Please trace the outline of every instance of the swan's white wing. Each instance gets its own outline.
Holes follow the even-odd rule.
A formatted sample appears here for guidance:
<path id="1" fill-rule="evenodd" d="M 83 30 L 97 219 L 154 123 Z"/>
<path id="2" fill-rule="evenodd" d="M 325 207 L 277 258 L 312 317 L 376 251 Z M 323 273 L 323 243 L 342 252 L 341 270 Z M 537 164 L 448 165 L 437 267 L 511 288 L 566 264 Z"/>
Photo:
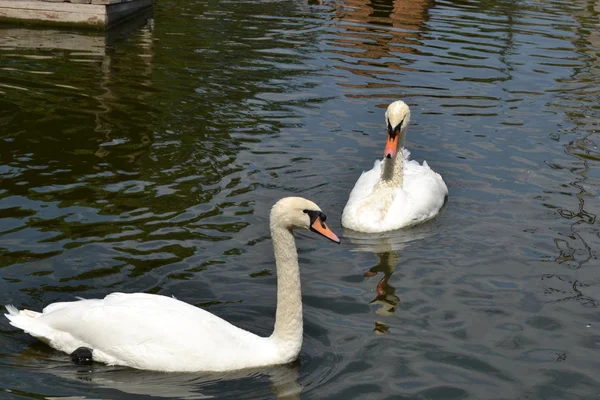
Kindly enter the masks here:
<path id="1" fill-rule="evenodd" d="M 373 192 L 375 185 L 379 182 L 381 173 L 381 160 L 376 160 L 372 169 L 368 171 L 363 171 L 361 175 L 355 184 L 349 196 L 347 204 L 351 204 L 360 199 L 362 199 L 368 196 Z"/>
<path id="2" fill-rule="evenodd" d="M 440 174 L 437 173 L 430 168 L 425 160 L 421 166 L 417 161 L 411 160 L 405 166 L 404 172 L 405 176 L 404 189 L 410 193 L 412 197 L 428 204 L 432 201 L 438 204 L 439 200 L 443 200 L 448 194 L 448 189 Z M 436 208 L 432 205 L 424 205 L 424 208 Z"/>
<path id="3" fill-rule="evenodd" d="M 384 225 L 391 227 L 391 229 L 395 229 L 416 224 L 434 217 L 443 205 L 448 192 L 447 187 L 441 176 L 430 168 L 425 160 L 421 166 L 417 161 L 411 160 L 405 164 L 404 174 L 404 183 L 402 189 L 397 189 L 394 200 L 384 221 Z"/>
<path id="4" fill-rule="evenodd" d="M 38 325 L 48 328 L 50 334 L 46 333 L 46 341 L 53 347 L 69 353 L 82 346 L 94 349 L 94 359 L 111 364 L 125 365 L 137 368 L 159 370 L 217 370 L 234 369 L 237 362 L 247 356 L 248 349 L 258 353 L 266 351 L 266 340 L 236 327 L 224 320 L 206 311 L 170 297 L 139 293 L 133 294 L 113 293 L 102 299 L 81 300 L 73 302 L 52 304 L 44 309 L 44 313 L 33 321 Z M 24 329 L 13 317 L 13 324 L 29 332 L 33 329 Z M 256 354 L 252 357 L 262 359 L 265 355 Z"/>
<path id="5" fill-rule="evenodd" d="M 372 169 L 368 171 L 363 172 L 357 181 L 350 194 L 342 213 L 342 226 L 353 229 L 357 226 L 360 226 L 361 222 L 365 220 L 370 221 L 374 218 L 380 220 L 379 210 L 372 207 L 363 207 L 364 203 L 373 192 L 380 179 L 381 171 L 381 161 L 376 160 Z"/>

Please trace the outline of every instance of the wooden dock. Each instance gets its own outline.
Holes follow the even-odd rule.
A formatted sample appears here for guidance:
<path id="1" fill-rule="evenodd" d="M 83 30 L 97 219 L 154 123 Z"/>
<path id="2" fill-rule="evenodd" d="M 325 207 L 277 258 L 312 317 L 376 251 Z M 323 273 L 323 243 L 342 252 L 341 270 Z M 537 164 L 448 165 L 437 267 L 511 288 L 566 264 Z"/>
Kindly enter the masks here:
<path id="1" fill-rule="evenodd" d="M 46 24 L 68 26 L 79 26 L 100 29 L 106 29 L 151 7 L 152 7 L 152 0 L 72 0 L 68 1 L 58 0 L 0 0 L 0 21 L 8 21 L 23 22 L 35 24 Z"/>

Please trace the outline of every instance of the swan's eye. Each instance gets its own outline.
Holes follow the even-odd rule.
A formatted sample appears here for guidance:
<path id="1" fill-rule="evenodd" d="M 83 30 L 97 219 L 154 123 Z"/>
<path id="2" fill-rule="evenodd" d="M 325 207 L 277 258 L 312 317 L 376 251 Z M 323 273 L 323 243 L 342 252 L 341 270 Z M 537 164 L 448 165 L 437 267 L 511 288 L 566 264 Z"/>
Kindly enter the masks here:
<path id="1" fill-rule="evenodd" d="M 399 133 L 402 127 L 404 120 L 404 118 L 396 127 L 394 130 L 394 133 Z"/>
<path id="2" fill-rule="evenodd" d="M 326 216 L 321 211 L 313 210 L 303 210 L 304 213 L 308 214 L 308 215 L 310 219 L 310 224 L 312 225 L 318 218 L 322 222 L 326 221 Z"/>

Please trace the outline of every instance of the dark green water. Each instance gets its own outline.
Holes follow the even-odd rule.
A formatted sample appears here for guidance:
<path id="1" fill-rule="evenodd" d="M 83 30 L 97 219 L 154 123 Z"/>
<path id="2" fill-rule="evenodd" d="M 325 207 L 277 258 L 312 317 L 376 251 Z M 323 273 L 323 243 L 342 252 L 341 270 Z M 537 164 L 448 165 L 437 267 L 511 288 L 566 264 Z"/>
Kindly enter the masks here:
<path id="1" fill-rule="evenodd" d="M 285 399 L 589 399 L 600 394 L 600 326 L 599 213 L 600 162 L 596 136 L 600 130 L 599 6 L 593 1 L 359 1 L 311 3 L 300 1 L 200 1 L 158 0 L 152 15 L 105 34 L 0 25 L 0 303 L 36 309 L 77 296 L 97 298 L 113 291 L 141 291 L 170 295 L 199 306 L 263 336 L 270 334 L 274 319 L 276 279 L 268 225 L 269 207 L 282 196 L 300 195 L 317 201 L 344 242 L 339 247 L 308 233 L 298 234 L 304 299 L 305 333 L 300 360 L 293 365 L 228 375 L 160 374 L 99 365 L 83 368 L 0 320 L 0 399 L 123 399 L 162 398 Z M 384 107 L 400 97 L 412 107 L 412 122 L 406 139 L 414 159 L 426 161 L 445 178 L 451 195 L 439 218 L 413 229 L 364 238 L 341 229 L 340 214 L 360 171 L 369 169 L 384 149 Z"/>

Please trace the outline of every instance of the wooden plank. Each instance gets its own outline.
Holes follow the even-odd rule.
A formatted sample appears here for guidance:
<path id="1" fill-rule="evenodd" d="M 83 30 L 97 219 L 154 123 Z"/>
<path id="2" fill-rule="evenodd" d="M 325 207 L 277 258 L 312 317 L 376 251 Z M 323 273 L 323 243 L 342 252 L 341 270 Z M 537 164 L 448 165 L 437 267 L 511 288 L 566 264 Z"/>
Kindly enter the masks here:
<path id="1" fill-rule="evenodd" d="M 132 16 L 152 6 L 152 0 L 72 0 L 76 1 L 92 1 L 94 4 L 78 4 L 66 2 L 60 2 L 32 0 L 0 0 L 0 18 L 6 19 L 27 20 L 65 24 L 81 24 L 93 26 L 107 26 L 112 25 L 121 20 Z M 107 4 L 98 4 L 103 2 Z"/>
<path id="2" fill-rule="evenodd" d="M 0 8 L 15 9 L 38 10 L 53 12 L 97 13 L 98 14 L 105 11 L 104 7 L 100 5 L 89 5 L 75 4 L 64 2 L 57 3 L 55 2 L 50 2 L 30 0 L 0 0 Z"/>
<path id="3" fill-rule="evenodd" d="M 86 4 L 54 3 L 37 1 L 17 0 L 0 0 L 0 17 L 8 19 L 40 21 L 58 23 L 69 23 L 82 24 L 94 26 L 101 26 L 105 25 L 107 20 L 105 6 L 98 6 Z"/>
<path id="4" fill-rule="evenodd" d="M 70 13 L 46 12 L 39 10 L 21 10 L 18 12 L 12 12 L 4 10 L 0 8 L 0 18 L 20 20 L 27 20 L 74 24 L 82 24 L 94 26 L 103 26 L 106 22 L 106 15 L 93 15 L 86 13 Z"/>

